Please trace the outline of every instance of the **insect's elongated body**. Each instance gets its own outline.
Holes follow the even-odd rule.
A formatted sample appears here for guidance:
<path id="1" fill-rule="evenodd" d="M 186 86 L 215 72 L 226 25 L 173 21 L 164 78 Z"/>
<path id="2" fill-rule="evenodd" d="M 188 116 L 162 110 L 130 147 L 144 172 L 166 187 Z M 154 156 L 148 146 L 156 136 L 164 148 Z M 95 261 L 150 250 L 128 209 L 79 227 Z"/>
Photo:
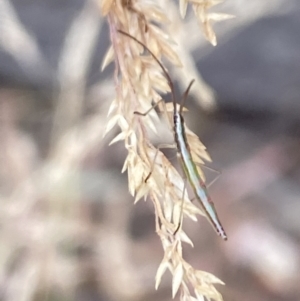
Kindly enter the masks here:
<path id="1" fill-rule="evenodd" d="M 167 79 L 172 93 L 173 111 L 173 119 L 174 125 L 173 129 L 177 152 L 178 157 L 183 168 L 183 170 L 189 182 L 193 189 L 195 195 L 206 215 L 208 219 L 216 231 L 224 240 L 227 240 L 227 236 L 222 226 L 212 202 L 210 198 L 205 184 L 200 177 L 196 164 L 193 160 L 188 142 L 186 137 L 184 121 L 182 114 L 183 106 L 190 88 L 194 80 L 189 85 L 185 93 L 179 111 L 177 108 L 177 103 L 175 97 L 175 93 L 173 84 L 169 75 L 165 68 L 162 64 L 149 48 L 137 39 L 129 34 L 120 30 L 117 30 L 122 34 L 134 40 L 148 51 L 159 65 Z M 149 112 L 143 114 L 136 112 L 140 115 L 145 115 Z"/>
<path id="2" fill-rule="evenodd" d="M 227 240 L 227 236 L 220 222 L 213 204 L 210 198 L 205 184 L 202 180 L 199 174 L 197 167 L 192 158 L 191 152 L 186 137 L 185 131 L 184 120 L 181 114 L 176 111 L 173 116 L 174 122 L 174 136 L 177 148 L 177 152 L 181 162 L 184 171 L 193 189 L 194 193 L 200 204 L 202 208 L 206 214 L 208 219 L 219 235 L 225 240 Z"/>

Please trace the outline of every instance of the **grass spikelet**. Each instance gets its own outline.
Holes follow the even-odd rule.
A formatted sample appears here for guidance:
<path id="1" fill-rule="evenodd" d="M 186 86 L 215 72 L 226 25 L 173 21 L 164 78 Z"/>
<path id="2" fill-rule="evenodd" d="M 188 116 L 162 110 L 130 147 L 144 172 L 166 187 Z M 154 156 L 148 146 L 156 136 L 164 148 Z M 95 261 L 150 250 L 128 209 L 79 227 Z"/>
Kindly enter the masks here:
<path id="1" fill-rule="evenodd" d="M 159 65 L 149 54 L 144 54 L 143 47 L 131 39 L 119 33 L 119 29 L 133 36 L 150 48 L 160 61 L 162 57 L 178 67 L 182 65 L 172 39 L 164 29 L 164 24 L 169 22 L 169 16 L 154 3 L 150 2 L 145 3 L 132 0 L 102 0 L 101 7 L 103 15 L 107 15 L 112 45 L 104 59 L 103 68 L 109 63 L 113 56 L 116 63 L 115 79 L 116 91 L 116 98 L 112 104 L 108 122 L 107 131 L 118 123 L 121 132 L 112 142 L 123 140 L 128 153 L 123 170 L 127 170 L 128 174 L 130 193 L 135 196 L 135 202 L 144 197 L 150 196 L 155 208 L 156 224 L 156 231 L 160 238 L 164 252 L 164 258 L 158 268 L 155 287 L 158 287 L 164 274 L 168 270 L 173 275 L 172 288 L 173 297 L 180 291 L 180 300 L 212 299 L 219 301 L 223 299 L 214 287 L 214 283 L 223 283 L 214 277 L 209 277 L 207 273 L 196 270 L 185 261 L 182 255 L 182 242 L 194 245 L 187 234 L 180 228 L 177 232 L 178 222 L 181 217 L 181 207 L 184 216 L 194 220 L 201 210 L 193 204 L 185 192 L 183 207 L 182 202 L 184 183 L 182 178 L 177 171 L 161 151 L 156 149 L 151 143 L 148 136 L 149 129 L 155 129 L 159 119 L 155 110 L 145 117 L 135 114 L 136 111 L 143 112 L 162 99 L 158 92 L 165 93 L 169 92 L 170 88 Z M 212 44 L 216 44 L 215 36 L 211 26 L 211 21 L 222 20 L 216 14 L 211 17 L 207 12 L 210 7 L 216 5 L 219 1 L 180 0 L 180 12 L 184 18 L 189 2 L 193 7 L 196 15 L 204 29 L 205 36 Z M 202 164 L 204 160 L 211 161 L 205 147 L 196 135 L 186 128 L 187 135 L 194 160 Z M 189 288 L 193 288 L 194 294 L 190 292 Z M 154 166 L 152 160 L 156 158 Z"/>

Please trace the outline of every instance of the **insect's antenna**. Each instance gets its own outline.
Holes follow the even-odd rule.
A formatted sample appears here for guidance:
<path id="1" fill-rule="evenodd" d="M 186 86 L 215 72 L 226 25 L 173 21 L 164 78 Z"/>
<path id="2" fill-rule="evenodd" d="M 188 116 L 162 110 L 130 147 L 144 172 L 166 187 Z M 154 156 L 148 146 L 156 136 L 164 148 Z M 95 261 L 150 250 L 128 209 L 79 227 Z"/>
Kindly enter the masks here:
<path id="1" fill-rule="evenodd" d="M 195 79 L 192 79 L 190 83 L 183 95 L 182 100 L 180 105 L 180 109 L 179 113 L 182 114 L 185 102 L 189 93 L 191 87 L 195 81 Z"/>
<path id="2" fill-rule="evenodd" d="M 167 71 L 160 61 L 148 47 L 143 43 L 137 39 L 133 36 L 128 33 L 121 30 L 116 30 L 120 33 L 132 39 L 147 50 L 158 64 L 161 68 L 165 76 L 166 77 L 171 90 L 173 106 L 174 106 L 174 113 L 177 109 L 175 95 L 174 86 L 172 81 Z"/>

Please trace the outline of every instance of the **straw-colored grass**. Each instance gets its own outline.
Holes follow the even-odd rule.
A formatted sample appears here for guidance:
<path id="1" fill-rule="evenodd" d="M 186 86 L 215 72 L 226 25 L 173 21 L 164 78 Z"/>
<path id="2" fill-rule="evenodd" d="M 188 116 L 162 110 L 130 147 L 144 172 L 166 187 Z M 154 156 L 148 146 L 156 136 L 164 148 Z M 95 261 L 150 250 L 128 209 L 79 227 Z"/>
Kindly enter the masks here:
<path id="1" fill-rule="evenodd" d="M 182 67 L 180 58 L 176 52 L 175 42 L 164 27 L 169 22 L 177 22 L 169 19 L 169 15 L 153 2 L 114 0 L 102 0 L 101 4 L 102 14 L 107 17 L 109 25 L 112 44 L 103 61 L 103 68 L 114 59 L 116 67 L 114 77 L 116 89 L 116 97 L 111 104 L 106 132 L 110 131 L 115 125 L 119 126 L 120 132 L 111 143 L 123 140 L 128 153 L 123 170 L 128 172 L 129 190 L 134 197 L 136 201 L 149 196 L 154 205 L 156 220 L 156 231 L 160 238 L 164 251 L 164 256 L 156 275 L 156 288 L 158 287 L 166 270 L 170 271 L 173 276 L 172 291 L 173 298 L 180 291 L 181 300 L 206 299 L 222 300 L 221 294 L 215 289 L 214 283 L 223 283 L 213 275 L 195 269 L 185 261 L 182 255 L 182 241 L 194 245 L 181 226 L 177 233 L 176 230 L 182 218 L 181 205 L 184 197 L 183 216 L 196 220 L 196 215 L 202 213 L 190 200 L 186 192 L 183 197 L 184 184 L 181 176 L 160 150 L 153 166 L 154 158 L 157 150 L 150 141 L 149 131 L 155 131 L 160 121 L 153 109 L 147 116 L 140 116 L 133 113 L 135 111 L 144 112 L 161 99 L 161 94 L 171 91 L 167 81 L 163 75 L 160 67 L 151 55 L 143 53 L 144 49 L 135 41 L 119 33 L 119 29 L 130 34 L 149 47 L 158 59 L 165 58 L 172 64 L 178 67 Z M 221 2 L 212 0 L 204 1 L 192 1 L 180 0 L 180 16 L 185 17 L 189 1 L 192 6 L 196 16 L 200 23 L 205 37 L 211 44 L 216 45 L 216 37 L 212 27 L 212 22 L 227 19 L 228 15 L 213 13 L 209 13 L 208 9 Z M 200 164 L 204 164 L 203 160 L 211 161 L 206 148 L 190 130 L 186 129 L 188 141 L 195 161 Z"/>

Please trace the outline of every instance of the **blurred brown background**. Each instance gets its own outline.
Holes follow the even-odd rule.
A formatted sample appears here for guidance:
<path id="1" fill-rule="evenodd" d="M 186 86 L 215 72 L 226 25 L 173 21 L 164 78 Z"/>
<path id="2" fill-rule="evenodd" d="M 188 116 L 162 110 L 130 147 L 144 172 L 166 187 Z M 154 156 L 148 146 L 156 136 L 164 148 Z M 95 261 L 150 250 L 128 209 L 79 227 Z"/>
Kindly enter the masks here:
<path id="1" fill-rule="evenodd" d="M 115 97 L 112 79 L 113 65 L 109 66 L 104 72 L 100 72 L 101 61 L 109 43 L 107 22 L 101 18 L 96 3 L 76 0 L 71 1 L 1 0 L 0 5 L 0 245 L 0 300 L 74 300 L 78 301 L 155 300 L 171 300 L 171 278 L 166 274 L 158 290 L 154 291 L 154 277 L 163 254 L 159 239 L 155 234 L 152 203 L 140 201 L 136 206 L 128 192 L 126 175 L 120 173 L 126 154 L 121 143 L 108 147 L 109 139 L 117 132 L 116 128 L 108 138 L 102 139 L 109 102 Z M 219 287 L 225 300 L 264 301 L 300 300 L 299 252 L 300 248 L 300 169 L 300 113 L 300 8 L 298 0 L 255 1 L 227 0 L 226 4 L 216 7 L 218 11 L 233 14 L 238 18 L 215 25 L 219 45 L 214 48 L 204 40 L 192 15 L 188 16 L 186 30 L 194 36 L 186 35 L 185 48 L 193 55 L 203 79 L 215 92 L 210 110 L 201 106 L 201 100 L 191 96 L 187 106 L 190 112 L 186 114 L 187 122 L 207 147 L 213 159 L 212 167 L 222 171 L 222 177 L 209 189 L 230 239 L 225 243 L 218 237 L 204 218 L 199 218 L 199 223 L 184 222 L 185 229 L 196 245 L 185 249 L 185 257 L 197 268 L 214 274 L 225 282 L 227 286 Z M 216 176 L 207 171 L 207 179 L 211 180 Z M 191 78 L 185 78 L 179 85 L 186 84 Z"/>

